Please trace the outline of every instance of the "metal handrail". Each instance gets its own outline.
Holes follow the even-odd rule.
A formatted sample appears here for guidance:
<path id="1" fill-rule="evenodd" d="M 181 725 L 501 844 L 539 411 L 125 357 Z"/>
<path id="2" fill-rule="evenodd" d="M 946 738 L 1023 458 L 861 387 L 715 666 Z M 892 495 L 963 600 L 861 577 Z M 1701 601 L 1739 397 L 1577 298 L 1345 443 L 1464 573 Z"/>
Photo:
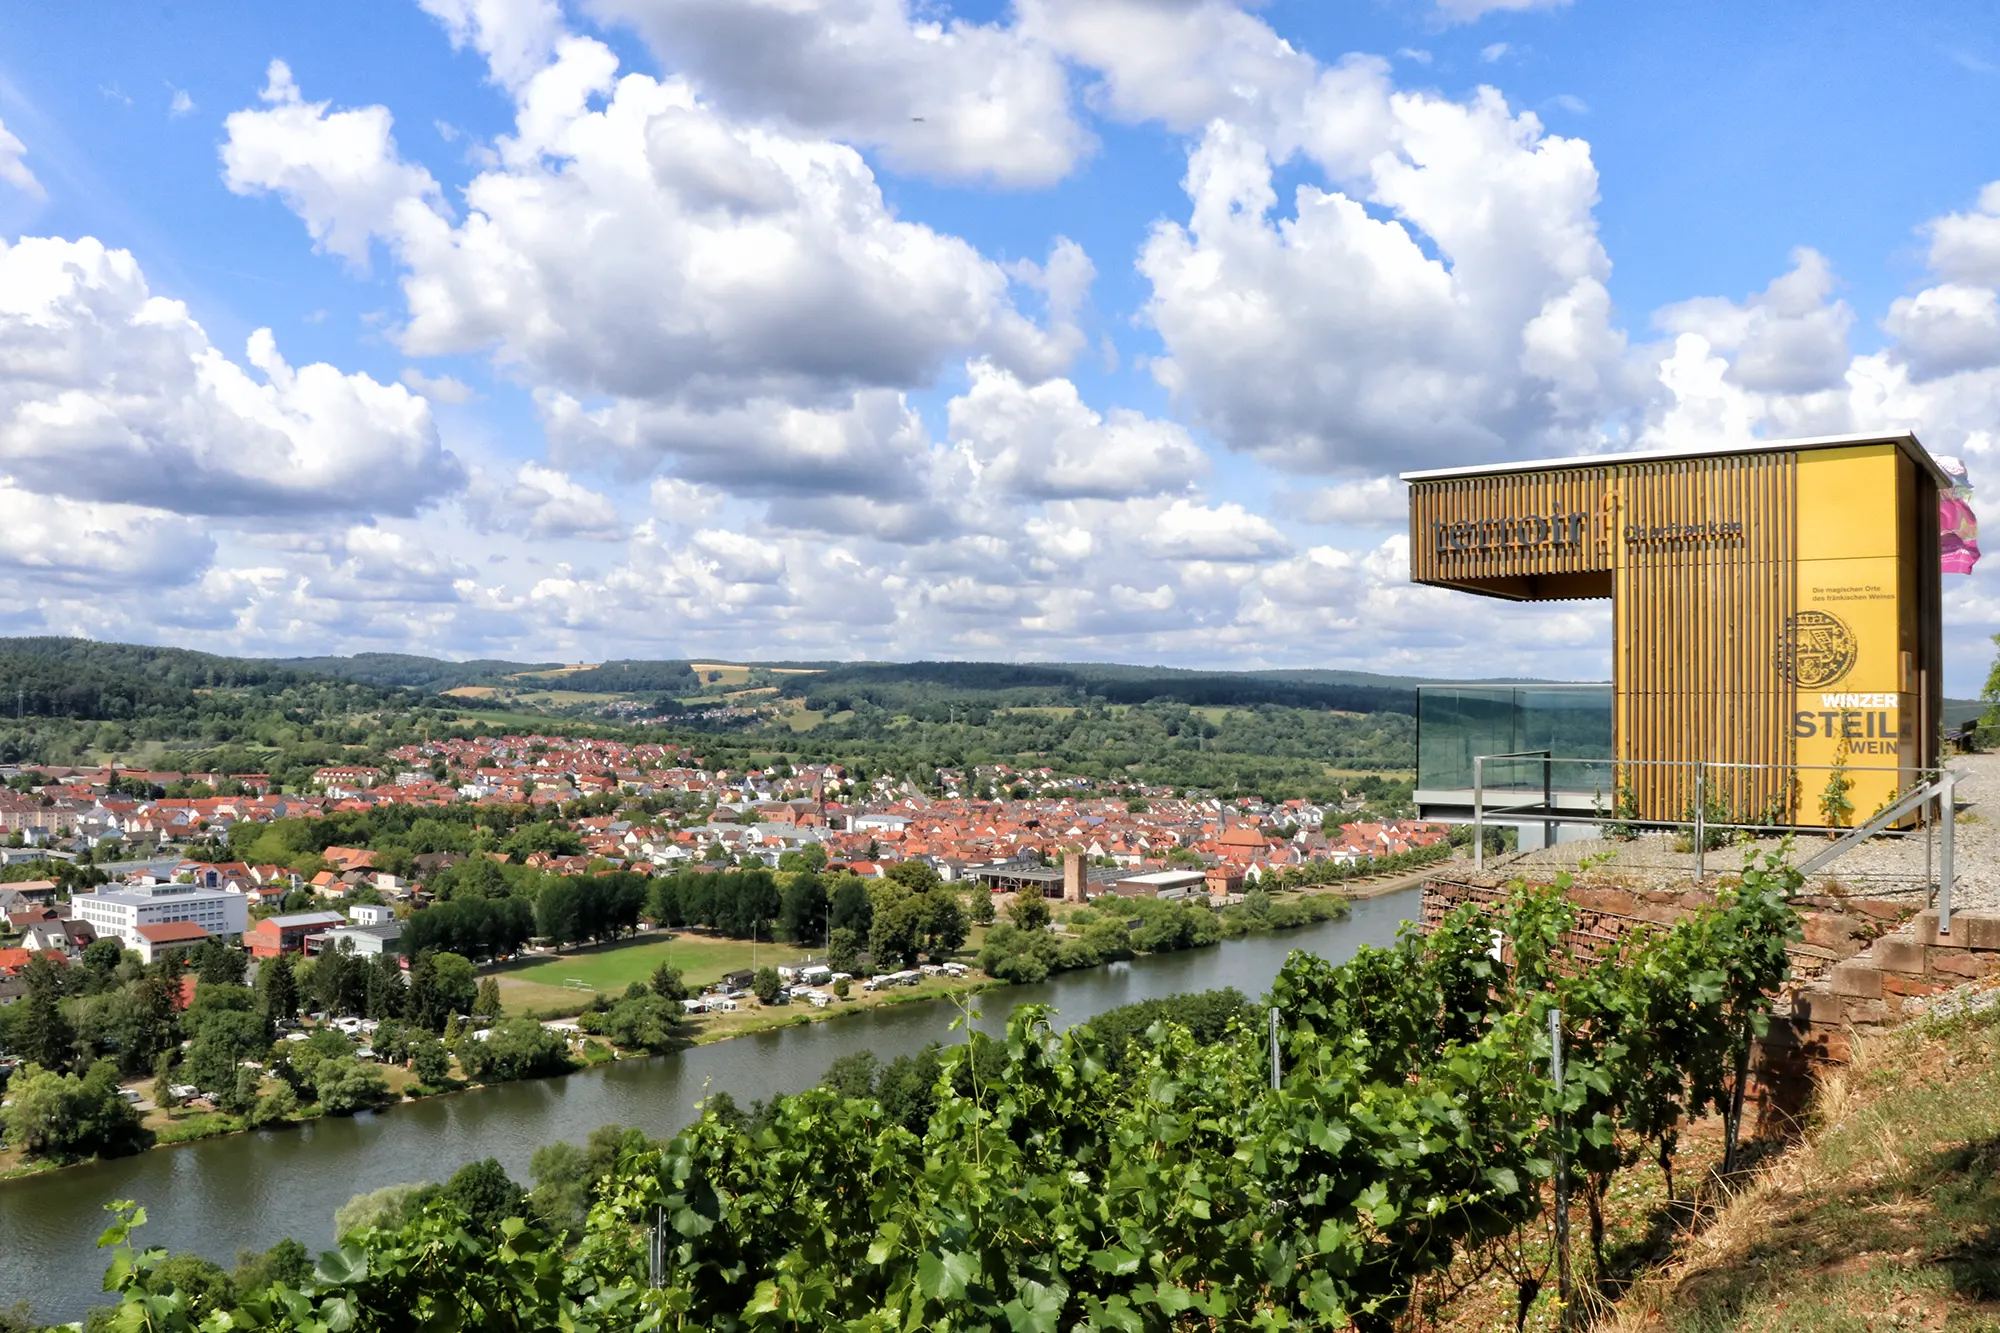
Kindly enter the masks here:
<path id="1" fill-rule="evenodd" d="M 1694 877 L 1697 883 L 1705 878 L 1706 835 L 1713 830 L 1763 834 L 1825 833 L 1825 825 L 1713 822 L 1706 819 L 1707 772 L 1711 769 L 1774 771 L 1788 773 L 1841 770 L 1850 773 L 1916 773 L 1921 783 L 1799 867 L 1808 872 L 1823 866 L 1870 837 L 1881 835 L 1894 820 L 1921 809 L 1927 832 L 1935 826 L 1938 840 L 1937 881 L 1931 884 L 1927 854 L 1926 888 L 1936 888 L 1940 934 L 1949 934 L 1955 876 L 1955 787 L 1960 775 L 1941 765 L 1913 770 L 1902 767 L 1825 764 L 1765 764 L 1729 761 L 1671 760 L 1623 760 L 1598 757 L 1556 757 L 1547 749 L 1473 756 L 1474 871 L 1484 872 L 1484 825 L 1486 813 L 1534 813 L 1544 815 L 1545 840 L 1552 843 L 1556 824 L 1641 826 L 1653 830 L 1692 829 L 1693 837 Z M 1556 764 L 1633 767 L 1673 767 L 1694 769 L 1695 797 L 1694 819 L 1642 819 L 1556 811 L 1553 802 L 1553 769 Z M 1486 761 L 1541 760 L 1543 797 L 1539 806 L 1532 802 L 1490 807 L 1485 805 L 1484 766 Z M 1934 820 L 1930 810 L 1934 802 L 1941 817 Z"/>

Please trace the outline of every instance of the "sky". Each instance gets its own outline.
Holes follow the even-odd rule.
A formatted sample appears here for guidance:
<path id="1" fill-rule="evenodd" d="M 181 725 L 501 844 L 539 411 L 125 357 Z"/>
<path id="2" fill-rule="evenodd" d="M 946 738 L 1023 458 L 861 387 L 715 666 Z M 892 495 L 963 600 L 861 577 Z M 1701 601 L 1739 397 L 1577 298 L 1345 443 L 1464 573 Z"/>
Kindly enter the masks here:
<path id="1" fill-rule="evenodd" d="M 1214 667 L 1330 666 L 1436 676 L 1607 677 L 1609 603 L 1510 605 L 1409 585 L 1402 471 L 1475 462 L 1901 428 L 1966 464 L 2000 543 L 2000 55 L 1985 4 L 1566 0 L 351 0 L 272 5 L 0 0 L 0 633 L 60 633 L 258 654 L 394 650 L 450 656 L 1102 660 Z M 2000 556 L 1947 583 L 1947 690 L 1977 693 L 2000 621 Z"/>

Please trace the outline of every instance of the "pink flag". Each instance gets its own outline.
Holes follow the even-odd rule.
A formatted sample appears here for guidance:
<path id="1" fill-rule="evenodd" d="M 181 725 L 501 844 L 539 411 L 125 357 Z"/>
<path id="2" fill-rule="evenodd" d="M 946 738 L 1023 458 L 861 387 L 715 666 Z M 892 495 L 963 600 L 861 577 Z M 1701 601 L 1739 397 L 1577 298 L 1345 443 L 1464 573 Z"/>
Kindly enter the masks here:
<path id="1" fill-rule="evenodd" d="M 1940 456 L 1936 461 L 1953 482 L 1952 488 L 1940 492 L 1940 556 L 1942 573 L 1970 574 L 1980 557 L 1977 517 L 1969 502 L 1972 488 L 1966 468 L 1960 459 Z"/>

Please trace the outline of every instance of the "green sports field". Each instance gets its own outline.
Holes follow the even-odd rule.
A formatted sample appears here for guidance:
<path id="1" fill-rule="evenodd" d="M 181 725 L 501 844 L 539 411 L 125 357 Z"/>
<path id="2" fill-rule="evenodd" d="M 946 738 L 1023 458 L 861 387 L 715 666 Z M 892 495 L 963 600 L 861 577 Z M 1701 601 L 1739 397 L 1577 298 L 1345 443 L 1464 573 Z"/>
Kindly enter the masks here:
<path id="1" fill-rule="evenodd" d="M 645 983 L 663 961 L 680 969 L 691 991 L 718 981 L 725 973 L 760 966 L 794 965 L 807 957 L 806 952 L 790 944 L 763 942 L 753 942 L 679 933 L 672 939 L 645 936 L 602 947 L 574 950 L 555 958 L 541 957 L 496 969 L 503 1004 L 509 1012 L 575 1010 L 588 1000 L 588 995 L 565 983 L 577 980 L 587 989 L 615 996 L 635 982 Z"/>

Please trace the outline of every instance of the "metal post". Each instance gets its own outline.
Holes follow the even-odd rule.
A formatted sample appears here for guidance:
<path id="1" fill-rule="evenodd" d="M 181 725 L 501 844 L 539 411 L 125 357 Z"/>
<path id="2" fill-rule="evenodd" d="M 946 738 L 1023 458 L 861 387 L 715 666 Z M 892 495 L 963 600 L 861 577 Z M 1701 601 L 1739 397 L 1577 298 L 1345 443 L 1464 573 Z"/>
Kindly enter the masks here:
<path id="1" fill-rule="evenodd" d="M 1484 863 L 1483 814 L 1483 756 L 1473 756 L 1473 823 L 1475 850 L 1475 873 L 1483 873 Z"/>
<path id="2" fill-rule="evenodd" d="M 1571 1326 L 1572 1284 L 1568 1228 L 1567 1164 L 1563 1141 L 1564 1121 L 1562 1106 L 1564 1075 L 1561 1026 L 1562 1018 L 1560 1009 L 1551 1009 L 1547 1015 L 1551 1047 L 1550 1077 L 1556 1091 L 1554 1116 L 1555 1138 L 1555 1231 L 1557 1251 L 1559 1292 L 1562 1309 L 1562 1326 Z"/>
<path id="3" fill-rule="evenodd" d="M 1279 1012 L 1274 1004 L 1269 1011 L 1270 1077 L 1270 1087 L 1275 1092 L 1281 1089 L 1281 1063 L 1279 1043 Z"/>
<path id="4" fill-rule="evenodd" d="M 1694 879 L 1698 885 L 1705 877 L 1705 795 L 1706 777 L 1704 765 L 1696 761 L 1694 787 L 1695 795 L 1694 832 Z"/>
<path id="5" fill-rule="evenodd" d="M 1949 934 L 1955 876 L 1955 775 L 1948 770 L 1943 774 L 1941 802 L 1943 818 L 1939 843 L 1939 934 Z"/>
<path id="6" fill-rule="evenodd" d="M 1544 771 L 1543 792 L 1543 809 L 1545 813 L 1553 813 L 1552 769 L 1553 765 L 1553 751 L 1544 751 L 1543 756 Z M 1545 849 L 1554 847 L 1556 840 L 1556 823 L 1551 819 L 1545 819 L 1543 823 L 1543 844 Z"/>
<path id="7" fill-rule="evenodd" d="M 1926 867 L 1924 882 L 1927 896 L 1927 907 L 1935 906 L 1937 886 L 1935 871 L 1935 851 L 1937 822 L 1933 809 L 1933 802 L 1926 802 L 1922 810 L 1925 837 Z"/>

